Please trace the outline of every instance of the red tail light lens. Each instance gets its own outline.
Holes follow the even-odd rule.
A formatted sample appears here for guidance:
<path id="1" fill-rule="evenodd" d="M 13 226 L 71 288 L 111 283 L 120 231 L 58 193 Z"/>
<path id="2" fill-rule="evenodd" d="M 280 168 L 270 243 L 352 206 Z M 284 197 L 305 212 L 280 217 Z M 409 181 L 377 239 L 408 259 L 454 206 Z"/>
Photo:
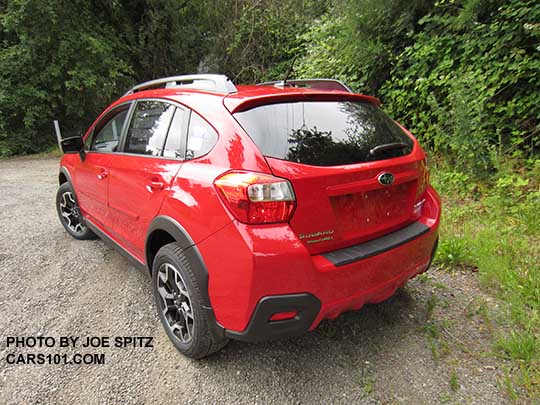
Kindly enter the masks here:
<path id="1" fill-rule="evenodd" d="M 282 312 L 273 314 L 269 319 L 269 321 L 278 321 L 291 319 L 297 316 L 298 312 L 296 311 L 291 311 L 287 312 Z"/>
<path id="2" fill-rule="evenodd" d="M 416 202 L 413 207 L 413 215 L 416 219 L 421 216 L 424 203 L 425 203 L 425 199 L 423 195 L 426 189 L 429 184 L 429 170 L 427 164 L 427 157 L 420 162 L 419 167 L 419 171 L 420 171 L 418 179 L 418 186 L 416 196 Z"/>
<path id="3" fill-rule="evenodd" d="M 286 222 L 290 219 L 296 204 L 294 192 L 290 183 L 286 180 L 262 173 L 242 172 L 228 172 L 216 179 L 214 184 L 233 215 L 240 221 L 249 224 L 264 224 Z"/>

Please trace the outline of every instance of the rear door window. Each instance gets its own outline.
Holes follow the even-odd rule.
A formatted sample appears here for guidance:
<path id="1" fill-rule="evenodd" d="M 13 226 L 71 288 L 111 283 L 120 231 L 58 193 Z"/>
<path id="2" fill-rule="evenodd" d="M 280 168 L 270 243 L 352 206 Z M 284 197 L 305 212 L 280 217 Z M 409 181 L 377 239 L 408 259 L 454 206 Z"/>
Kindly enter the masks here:
<path id="1" fill-rule="evenodd" d="M 126 138 L 125 152 L 139 154 L 155 156 L 161 156 L 169 127 L 176 107 L 168 103 L 150 100 L 137 102 Z"/>
<path id="2" fill-rule="evenodd" d="M 189 129 L 186 150 L 186 160 L 193 159 L 205 155 L 211 150 L 218 140 L 218 135 L 214 128 L 208 124 L 205 120 L 192 110 L 189 125 Z"/>
<path id="3" fill-rule="evenodd" d="M 177 107 L 174 114 L 169 130 L 163 154 L 164 157 L 183 160 L 185 157 L 185 145 L 187 121 L 189 115 L 189 111 L 181 107 Z"/>
<path id="4" fill-rule="evenodd" d="M 409 154 L 413 147 L 413 141 L 396 123 L 374 104 L 363 102 L 339 101 L 312 101 L 308 102 L 293 102 L 264 105 L 233 114 L 265 156 L 316 166 L 327 166 L 344 165 L 391 158 Z"/>

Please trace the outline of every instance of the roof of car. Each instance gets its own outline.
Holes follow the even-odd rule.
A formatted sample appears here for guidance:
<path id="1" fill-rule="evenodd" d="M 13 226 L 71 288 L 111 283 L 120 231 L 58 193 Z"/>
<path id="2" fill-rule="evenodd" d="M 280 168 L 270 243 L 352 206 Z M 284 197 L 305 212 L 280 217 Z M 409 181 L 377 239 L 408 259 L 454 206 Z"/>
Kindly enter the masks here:
<path id="1" fill-rule="evenodd" d="M 343 90 L 325 90 L 313 88 L 273 85 L 237 85 L 235 92 L 228 93 L 203 89 L 192 88 L 185 86 L 148 89 L 126 94 L 122 99 L 155 98 L 160 98 L 162 97 L 174 99 L 187 95 L 195 95 L 213 97 L 223 99 L 223 103 L 228 110 L 233 113 L 249 109 L 264 104 L 268 104 L 292 101 L 339 101 L 343 100 L 368 102 L 376 104 L 381 104 L 377 98 L 365 95 L 353 93 Z"/>

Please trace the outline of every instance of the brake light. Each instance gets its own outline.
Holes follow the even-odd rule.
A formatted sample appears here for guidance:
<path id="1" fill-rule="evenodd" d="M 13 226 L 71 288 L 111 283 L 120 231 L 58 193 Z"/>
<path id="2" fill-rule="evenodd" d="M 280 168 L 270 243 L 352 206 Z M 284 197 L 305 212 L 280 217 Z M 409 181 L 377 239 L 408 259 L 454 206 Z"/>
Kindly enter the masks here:
<path id="1" fill-rule="evenodd" d="M 263 224 L 287 222 L 291 217 L 296 205 L 294 192 L 290 183 L 286 180 L 262 173 L 244 172 L 235 171 L 226 173 L 215 180 L 214 184 L 222 198 L 233 215 L 241 222 L 251 224 Z"/>

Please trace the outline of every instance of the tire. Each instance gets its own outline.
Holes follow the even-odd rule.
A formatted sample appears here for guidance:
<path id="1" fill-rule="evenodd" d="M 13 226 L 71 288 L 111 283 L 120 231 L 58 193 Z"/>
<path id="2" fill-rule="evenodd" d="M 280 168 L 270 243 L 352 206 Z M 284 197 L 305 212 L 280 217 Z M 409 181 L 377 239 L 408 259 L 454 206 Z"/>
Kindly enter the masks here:
<path id="1" fill-rule="evenodd" d="M 171 243 L 162 247 L 155 256 L 152 268 L 152 280 L 154 295 L 159 316 L 168 336 L 175 347 L 185 356 L 196 359 L 200 359 L 218 351 L 228 343 L 227 339 L 217 336 L 210 331 L 207 315 L 203 308 L 202 294 L 189 261 L 177 243 Z"/>
<path id="2" fill-rule="evenodd" d="M 85 223 L 84 217 L 81 214 L 75 194 L 70 184 L 67 182 L 60 185 L 57 192 L 56 199 L 56 206 L 59 219 L 67 233 L 71 235 L 74 238 L 80 240 L 94 239 L 96 236 L 88 227 Z"/>

